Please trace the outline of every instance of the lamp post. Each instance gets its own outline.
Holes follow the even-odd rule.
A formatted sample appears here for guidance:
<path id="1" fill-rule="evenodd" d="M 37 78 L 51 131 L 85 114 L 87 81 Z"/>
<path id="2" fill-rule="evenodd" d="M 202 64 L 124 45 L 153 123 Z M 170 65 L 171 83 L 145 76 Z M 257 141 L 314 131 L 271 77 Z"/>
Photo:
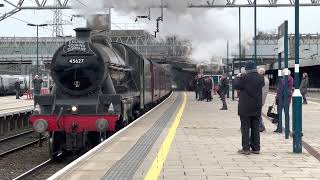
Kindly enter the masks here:
<path id="1" fill-rule="evenodd" d="M 254 60 L 257 64 L 257 31 L 256 33 L 257 29 L 257 13 L 256 8 L 257 10 L 257 3 L 256 5 L 257 1 L 256 3 L 257 0 L 254 0 Z"/>
<path id="2" fill-rule="evenodd" d="M 229 98 L 230 92 L 230 80 L 229 65 L 229 41 L 227 41 L 227 76 L 229 80 L 228 88 L 227 97 L 228 98 Z"/>
<path id="3" fill-rule="evenodd" d="M 299 22 L 299 0 L 295 0 L 295 52 L 295 65 L 294 72 L 295 70 L 294 77 L 294 85 L 295 89 L 293 95 L 293 109 L 292 107 L 293 113 L 292 111 L 293 117 L 293 128 L 292 126 L 293 132 L 292 131 L 293 140 L 293 152 L 296 153 L 302 153 L 302 97 L 301 93 L 299 89 L 299 68 L 300 70 L 299 63 L 300 65 L 299 58 L 299 47 L 300 43 Z"/>
<path id="4" fill-rule="evenodd" d="M 37 31 L 37 35 L 36 37 L 37 41 L 36 56 L 37 54 L 36 65 L 36 72 L 37 76 L 39 72 L 38 70 L 39 64 L 39 51 L 38 53 L 39 47 L 38 48 L 39 41 L 38 43 L 39 39 L 39 36 L 38 31 L 39 27 L 49 26 L 47 25 L 49 24 L 33 24 L 29 23 L 26 25 L 36 27 Z"/>

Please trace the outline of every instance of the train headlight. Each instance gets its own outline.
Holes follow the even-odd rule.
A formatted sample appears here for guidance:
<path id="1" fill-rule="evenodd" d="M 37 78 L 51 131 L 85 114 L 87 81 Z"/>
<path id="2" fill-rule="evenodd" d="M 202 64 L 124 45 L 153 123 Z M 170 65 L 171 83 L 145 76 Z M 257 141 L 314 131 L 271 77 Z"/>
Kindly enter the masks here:
<path id="1" fill-rule="evenodd" d="M 103 119 L 98 119 L 96 122 L 96 128 L 98 132 L 105 132 L 107 129 L 109 125 L 107 120 Z"/>
<path id="2" fill-rule="evenodd" d="M 77 106 L 72 106 L 71 109 L 72 112 L 77 112 L 78 109 Z"/>
<path id="3" fill-rule="evenodd" d="M 35 131 L 39 133 L 43 133 L 47 130 L 48 126 L 48 122 L 46 120 L 42 119 L 39 119 L 35 121 L 33 125 Z"/>

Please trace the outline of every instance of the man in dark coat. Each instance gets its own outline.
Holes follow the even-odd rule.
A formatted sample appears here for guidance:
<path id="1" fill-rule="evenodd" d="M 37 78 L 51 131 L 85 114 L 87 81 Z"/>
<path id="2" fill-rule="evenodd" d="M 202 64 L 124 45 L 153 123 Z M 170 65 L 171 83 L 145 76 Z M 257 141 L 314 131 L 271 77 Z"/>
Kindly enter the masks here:
<path id="1" fill-rule="evenodd" d="M 205 80 L 205 87 L 206 97 L 206 101 L 208 102 L 212 100 L 211 92 L 213 83 L 212 82 L 211 78 L 209 77 L 208 76 Z"/>
<path id="2" fill-rule="evenodd" d="M 16 99 L 20 99 L 20 92 L 21 90 L 20 85 L 20 81 L 18 78 L 14 84 L 16 92 Z"/>
<path id="3" fill-rule="evenodd" d="M 202 75 L 199 79 L 199 99 L 198 100 L 202 101 L 203 100 L 205 95 L 204 96 L 204 91 L 205 83 L 204 78 Z"/>
<path id="4" fill-rule="evenodd" d="M 262 103 L 262 89 L 264 85 L 264 80 L 263 76 L 259 75 L 257 71 L 255 62 L 251 61 L 247 61 L 245 64 L 246 74 L 243 75 L 239 74 L 233 83 L 235 89 L 240 90 L 240 94 L 238 108 L 238 114 L 240 117 L 241 122 L 242 144 L 242 150 L 237 151 L 241 154 L 249 155 L 250 153 L 259 154 L 260 150 L 260 142 L 259 119 L 260 115 L 261 117 Z M 251 138 L 249 133 L 251 129 Z M 250 146 L 252 150 L 250 152 Z"/>
<path id="5" fill-rule="evenodd" d="M 196 100 L 200 99 L 199 98 L 199 88 L 200 90 L 199 83 L 199 76 L 197 75 L 194 80 L 194 86 L 195 88 Z"/>
<path id="6" fill-rule="evenodd" d="M 303 78 L 302 80 L 299 88 L 303 98 L 303 104 L 307 104 L 307 100 L 306 97 L 307 91 L 309 84 L 308 74 L 307 73 L 303 73 Z"/>
<path id="7" fill-rule="evenodd" d="M 226 99 L 226 94 L 227 94 L 229 90 L 228 88 L 229 86 L 229 82 L 227 78 L 226 74 L 223 74 L 220 80 L 219 89 L 219 93 L 221 100 L 223 104 L 222 108 L 219 110 L 225 110 L 229 109 L 227 108 Z"/>
<path id="8" fill-rule="evenodd" d="M 41 88 L 43 81 L 38 75 L 36 75 L 34 80 L 31 82 L 33 82 L 34 90 L 34 96 L 36 96 L 40 95 Z"/>

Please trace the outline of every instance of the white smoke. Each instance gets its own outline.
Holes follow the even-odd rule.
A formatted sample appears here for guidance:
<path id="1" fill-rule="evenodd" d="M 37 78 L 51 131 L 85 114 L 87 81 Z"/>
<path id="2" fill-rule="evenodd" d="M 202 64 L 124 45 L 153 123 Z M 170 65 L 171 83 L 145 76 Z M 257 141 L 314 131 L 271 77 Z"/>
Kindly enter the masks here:
<path id="1" fill-rule="evenodd" d="M 164 4 L 168 7 L 164 12 L 164 20 L 160 25 L 160 35 L 163 36 L 177 35 L 190 40 L 192 44 L 192 59 L 199 61 L 207 61 L 214 57 L 226 57 L 227 40 L 229 40 L 230 47 L 237 45 L 237 31 L 238 33 L 237 24 L 233 23 L 237 21 L 237 11 L 229 10 L 214 9 L 210 10 L 206 9 L 188 9 L 188 6 L 191 0 L 164 0 Z M 74 7 L 81 10 L 84 14 L 91 14 L 100 12 L 108 7 L 112 7 L 123 15 L 146 15 L 147 8 L 152 7 L 157 7 L 161 5 L 160 0 L 82 0 L 83 4 L 87 4 L 87 8 L 77 2 L 80 0 L 74 2 Z M 151 16 L 153 21 L 160 16 L 160 9 L 156 8 L 153 8 Z M 146 29 L 152 33 L 156 29 L 155 24 L 147 24 Z M 197 1 L 198 4 L 205 4 L 207 3 L 203 0 L 203 2 Z M 234 19 L 234 22 L 228 22 L 230 19 Z M 223 0 L 215 2 L 221 4 Z"/>
<path id="2" fill-rule="evenodd" d="M 192 57 L 195 60 L 200 61 L 209 60 L 213 57 L 226 57 L 227 42 L 229 39 L 230 47 L 236 40 L 237 30 L 233 26 L 234 24 L 229 23 L 226 16 L 230 16 L 232 19 L 233 14 L 227 11 L 214 9 L 216 10 L 193 9 L 186 11 L 189 13 L 177 16 L 176 16 L 171 12 L 166 13 L 165 20 L 160 28 L 161 34 L 167 35 L 176 34 L 190 40 L 192 44 L 193 48 Z"/>

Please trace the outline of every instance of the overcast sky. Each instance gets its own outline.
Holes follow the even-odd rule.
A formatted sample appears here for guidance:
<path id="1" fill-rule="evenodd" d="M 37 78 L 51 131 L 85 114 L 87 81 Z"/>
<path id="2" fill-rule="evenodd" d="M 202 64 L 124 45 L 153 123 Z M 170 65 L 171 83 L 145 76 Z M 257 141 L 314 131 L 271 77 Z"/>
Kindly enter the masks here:
<path id="1" fill-rule="evenodd" d="M 24 10 L 0 22 L 1 31 L 0 32 L 0 36 L 35 36 L 35 29 L 26 25 L 27 22 L 34 23 L 51 23 L 53 18 L 53 12 L 45 10 Z M 257 13 L 257 29 L 265 31 L 272 31 L 276 30 L 277 26 L 285 20 L 289 20 L 289 32 L 294 33 L 294 8 L 258 8 Z M 320 7 L 301 7 L 300 14 L 300 33 L 316 33 L 320 31 L 320 23 L 317 21 L 320 16 Z M 241 8 L 242 22 L 242 30 L 244 34 L 253 34 L 253 8 Z M 70 24 L 64 26 L 65 35 L 73 34 L 72 29 L 75 27 L 84 25 L 84 21 L 80 18 L 77 18 L 70 23 L 71 15 L 78 14 L 72 10 L 63 10 L 63 18 L 66 24 Z M 133 16 L 129 16 L 119 15 L 114 8 L 113 13 L 112 22 L 119 25 L 128 24 L 127 26 L 144 26 L 143 20 L 135 24 Z M 212 17 L 213 19 L 218 18 L 224 19 L 225 23 L 230 23 L 236 34 L 237 33 L 238 23 L 238 8 L 231 8 L 226 10 L 225 17 Z M 52 36 L 52 27 L 41 28 L 39 32 L 41 36 Z M 0 13 L 6 12 L 6 8 L 0 8 Z M 233 16 L 227 16 L 231 11 Z M 113 25 L 113 28 L 119 29 L 119 27 Z M 216 9 L 212 9 L 211 11 L 216 11 Z M 19 21 L 21 20 L 26 22 Z M 146 22 L 150 24 L 152 23 Z"/>
<path id="2" fill-rule="evenodd" d="M 229 39 L 231 46 L 236 47 L 238 34 L 238 8 L 228 8 L 226 9 L 213 9 L 209 10 L 204 14 L 198 15 L 198 17 L 186 18 L 195 14 L 191 13 L 187 16 L 180 18 L 176 18 L 168 15 L 166 16 L 168 24 L 160 25 L 160 35 L 166 35 L 171 31 L 176 34 L 180 34 L 184 35 L 188 38 L 195 39 L 199 36 L 199 41 L 193 41 L 199 44 L 199 48 L 204 49 L 201 47 L 208 46 L 215 47 L 218 55 L 223 55 L 226 47 L 218 48 Z M 1 31 L 0 36 L 14 36 L 18 37 L 25 36 L 31 37 L 36 35 L 36 31 L 35 27 L 30 27 L 25 24 L 29 23 L 52 23 L 53 15 L 53 11 L 43 10 L 23 10 L 10 17 L 0 22 Z M 258 30 L 270 32 L 276 32 L 278 26 L 285 20 L 289 20 L 289 33 L 294 33 L 294 7 L 290 8 L 257 8 L 257 26 Z M 320 16 L 320 7 L 300 7 L 300 33 L 318 33 L 320 30 L 320 23 L 317 21 Z M 112 17 L 113 29 L 125 29 L 124 24 L 130 27 L 135 26 L 143 27 L 151 31 L 155 29 L 155 21 L 150 22 L 142 20 L 137 23 L 134 22 L 135 17 L 119 11 L 116 9 L 112 9 Z M 253 8 L 241 8 L 242 34 L 243 40 L 250 41 L 252 37 L 254 29 L 253 14 Z M 80 27 L 85 25 L 85 21 L 81 18 L 77 18 L 71 22 L 71 16 L 80 12 L 71 10 L 63 10 L 63 19 L 66 24 L 70 24 L 64 26 L 64 35 L 74 35 L 73 28 Z M 40 36 L 52 36 L 52 26 L 38 29 Z M 212 39 L 218 39 L 220 41 L 211 42 L 209 46 L 208 42 L 204 42 L 200 37 L 202 35 L 206 37 L 212 36 Z M 0 8 L 0 14 L 9 11 L 9 7 Z M 200 50 L 197 56 L 200 56 L 204 53 Z M 170 27 L 170 21 L 172 25 L 176 25 L 176 27 Z M 186 21 L 187 25 L 180 21 Z M 224 31 L 229 33 L 222 35 Z M 204 11 L 203 8 L 197 11 Z M 193 31 L 188 31 L 189 27 Z M 282 2 L 283 3 L 287 3 L 287 0 Z M 193 26 L 198 26 L 198 29 Z M 224 37 L 219 39 L 219 36 Z M 205 55 L 204 58 L 209 55 Z"/>

